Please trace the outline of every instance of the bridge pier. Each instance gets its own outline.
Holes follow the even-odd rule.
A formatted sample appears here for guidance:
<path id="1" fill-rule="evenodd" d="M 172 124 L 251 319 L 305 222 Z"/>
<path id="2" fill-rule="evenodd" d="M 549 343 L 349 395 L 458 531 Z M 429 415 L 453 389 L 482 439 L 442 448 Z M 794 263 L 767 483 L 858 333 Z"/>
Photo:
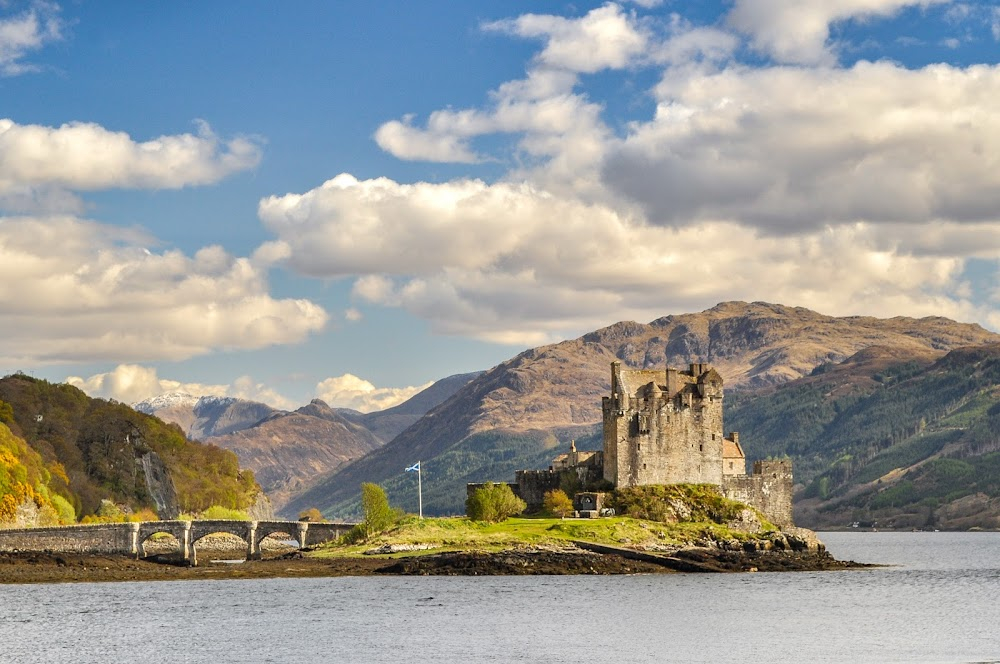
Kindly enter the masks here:
<path id="1" fill-rule="evenodd" d="M 256 521 L 250 521 L 249 534 L 247 538 L 248 549 L 247 550 L 246 560 L 260 559 L 259 547 L 256 543 L 256 537 L 258 522 Z"/>

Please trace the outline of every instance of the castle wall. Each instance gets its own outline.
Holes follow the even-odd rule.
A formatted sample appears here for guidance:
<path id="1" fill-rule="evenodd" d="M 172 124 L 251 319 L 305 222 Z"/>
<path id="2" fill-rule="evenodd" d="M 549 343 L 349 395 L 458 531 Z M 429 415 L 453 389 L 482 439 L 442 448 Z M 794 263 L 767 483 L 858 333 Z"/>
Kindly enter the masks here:
<path id="1" fill-rule="evenodd" d="M 526 502 L 528 512 L 539 511 L 542 507 L 545 493 L 560 488 L 561 474 L 550 470 L 520 470 L 515 473 L 516 485 L 512 486 L 516 495 Z"/>
<path id="2" fill-rule="evenodd" d="M 723 454 L 722 390 L 721 379 L 705 365 L 693 365 L 691 372 L 622 371 L 619 363 L 612 363 L 612 396 L 603 400 L 604 430 L 604 478 L 618 486 L 692 482 L 722 484 Z M 667 391 L 662 390 L 657 380 L 662 381 Z"/>
<path id="3" fill-rule="evenodd" d="M 725 477 L 722 483 L 723 494 L 728 498 L 746 503 L 760 510 L 771 522 L 780 527 L 793 526 L 792 513 L 792 465 L 790 460 L 770 460 L 768 461 L 755 461 L 752 474 L 740 476 L 736 475 Z"/>

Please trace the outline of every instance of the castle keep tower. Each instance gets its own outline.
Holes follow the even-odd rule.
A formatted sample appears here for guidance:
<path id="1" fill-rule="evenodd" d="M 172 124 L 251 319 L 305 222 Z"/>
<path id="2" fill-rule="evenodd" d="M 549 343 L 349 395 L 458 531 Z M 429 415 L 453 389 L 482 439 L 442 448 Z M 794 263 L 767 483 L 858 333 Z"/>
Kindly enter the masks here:
<path id="1" fill-rule="evenodd" d="M 746 475 L 745 459 L 736 434 L 726 440 L 723 433 L 723 381 L 720 375 L 707 364 L 691 364 L 687 371 L 668 368 L 664 371 L 623 369 L 618 361 L 612 364 L 612 396 L 603 398 L 604 478 L 618 487 L 652 484 L 699 483 L 723 484 L 723 475 Z"/>

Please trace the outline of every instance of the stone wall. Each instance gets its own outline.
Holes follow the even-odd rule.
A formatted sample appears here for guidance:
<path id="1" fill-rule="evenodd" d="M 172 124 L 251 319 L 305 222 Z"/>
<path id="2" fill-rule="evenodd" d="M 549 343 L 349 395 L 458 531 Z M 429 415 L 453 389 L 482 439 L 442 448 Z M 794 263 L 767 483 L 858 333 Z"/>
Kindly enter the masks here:
<path id="1" fill-rule="evenodd" d="M 723 479 L 722 487 L 725 497 L 746 503 L 760 510 L 771 522 L 780 527 L 789 527 L 793 525 L 792 514 L 792 495 L 793 491 L 792 464 L 790 460 L 760 460 L 754 462 L 752 474 L 743 476 L 728 476 Z"/>
<path id="2" fill-rule="evenodd" d="M 35 552 L 88 553 L 130 553 L 132 544 L 133 524 L 120 523 L 118 524 L 96 524 L 43 528 L 0 530 L 0 552 L 30 551 Z"/>
<path id="3" fill-rule="evenodd" d="M 516 495 L 526 502 L 528 512 L 539 511 L 543 507 L 544 494 L 549 491 L 559 489 L 561 485 L 561 473 L 549 470 L 520 470 L 515 473 L 516 483 L 512 487 Z"/>

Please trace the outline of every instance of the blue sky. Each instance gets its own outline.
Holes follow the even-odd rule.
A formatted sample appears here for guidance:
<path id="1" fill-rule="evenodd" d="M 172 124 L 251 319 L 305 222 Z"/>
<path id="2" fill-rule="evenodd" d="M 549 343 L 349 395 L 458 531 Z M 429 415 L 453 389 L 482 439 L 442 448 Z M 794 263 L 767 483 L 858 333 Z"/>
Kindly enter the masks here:
<path id="1" fill-rule="evenodd" d="M 996 283 L 1000 229 L 1000 11 L 994 3 L 890 0 L 742 0 L 690 3 L 642 2 L 199 3 L 0 2 L 0 283 L 0 373 L 22 370 L 55 381 L 69 380 L 95 395 L 134 401 L 170 390 L 243 396 L 290 408 L 314 398 L 366 410 L 391 405 L 435 378 L 490 367 L 527 347 L 567 338 L 624 319 L 645 321 L 737 299 L 779 302 L 837 315 L 942 315 L 1000 330 Z"/>

